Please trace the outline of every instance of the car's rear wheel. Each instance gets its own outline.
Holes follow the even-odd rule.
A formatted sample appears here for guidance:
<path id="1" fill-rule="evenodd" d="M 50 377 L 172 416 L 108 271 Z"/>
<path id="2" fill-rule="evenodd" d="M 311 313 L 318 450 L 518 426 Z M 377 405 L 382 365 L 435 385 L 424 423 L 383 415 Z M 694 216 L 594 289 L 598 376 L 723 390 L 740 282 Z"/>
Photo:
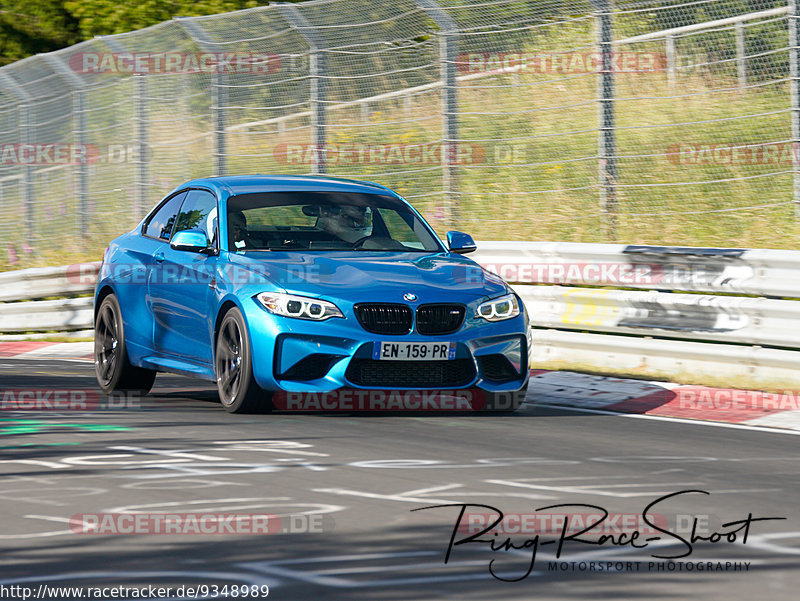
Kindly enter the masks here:
<path id="1" fill-rule="evenodd" d="M 95 324 L 94 359 L 98 384 L 105 393 L 120 391 L 142 394 L 147 394 L 152 387 L 157 371 L 137 367 L 131 364 L 128 358 L 122 317 L 119 303 L 115 295 L 111 294 L 104 298 L 97 312 Z"/>
<path id="2" fill-rule="evenodd" d="M 220 400 L 224 408 L 231 413 L 250 413 L 268 411 L 272 408 L 270 395 L 256 384 L 253 374 L 251 348 L 246 325 L 239 309 L 233 306 L 224 316 L 218 330 L 215 349 L 215 372 Z"/>

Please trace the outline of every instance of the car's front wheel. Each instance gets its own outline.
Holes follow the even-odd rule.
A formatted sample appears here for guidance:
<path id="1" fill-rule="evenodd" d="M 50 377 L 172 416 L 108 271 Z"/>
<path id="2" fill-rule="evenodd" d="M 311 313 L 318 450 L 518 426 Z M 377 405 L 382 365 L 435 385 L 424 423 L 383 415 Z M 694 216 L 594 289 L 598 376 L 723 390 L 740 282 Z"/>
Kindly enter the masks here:
<path id="1" fill-rule="evenodd" d="M 240 310 L 234 306 L 224 315 L 218 331 L 215 349 L 215 372 L 220 400 L 224 408 L 231 413 L 251 413 L 271 410 L 271 396 L 256 383 L 253 374 L 251 348 L 247 328 Z"/>
<path id="2" fill-rule="evenodd" d="M 95 322 L 94 359 L 98 384 L 105 393 L 123 391 L 140 394 L 147 394 L 152 387 L 157 371 L 137 367 L 131 364 L 128 359 L 123 322 L 119 303 L 115 295 L 111 294 L 104 298 L 97 312 Z"/>

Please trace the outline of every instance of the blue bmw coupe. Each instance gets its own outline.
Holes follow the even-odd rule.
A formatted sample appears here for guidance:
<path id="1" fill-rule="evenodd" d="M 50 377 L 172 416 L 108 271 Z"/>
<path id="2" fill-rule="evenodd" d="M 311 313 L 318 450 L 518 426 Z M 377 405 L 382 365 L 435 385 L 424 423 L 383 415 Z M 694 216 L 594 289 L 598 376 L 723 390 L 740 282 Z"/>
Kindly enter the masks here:
<path id="1" fill-rule="evenodd" d="M 527 389 L 531 337 L 524 305 L 504 281 L 462 255 L 476 249 L 470 235 L 448 231 L 446 247 L 419 213 L 397 194 L 378 184 L 326 177 L 274 176 L 211 177 L 191 181 L 170 192 L 135 229 L 115 239 L 105 251 L 95 294 L 95 366 L 101 390 L 148 393 L 158 372 L 180 373 L 216 382 L 222 406 L 230 412 L 285 410 L 517 410 Z"/>

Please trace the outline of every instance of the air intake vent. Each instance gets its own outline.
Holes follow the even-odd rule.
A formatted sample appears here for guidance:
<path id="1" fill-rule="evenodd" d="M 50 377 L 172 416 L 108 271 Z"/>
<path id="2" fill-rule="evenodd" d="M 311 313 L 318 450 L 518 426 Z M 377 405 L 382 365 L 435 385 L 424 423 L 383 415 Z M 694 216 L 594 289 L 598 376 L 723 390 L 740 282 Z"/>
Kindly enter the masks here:
<path id="1" fill-rule="evenodd" d="M 471 383 L 475 376 L 474 362 L 470 359 L 460 359 L 445 361 L 386 361 L 366 359 L 352 359 L 346 373 L 347 379 L 357 386 L 388 388 L 456 388 L 465 386 Z"/>
<path id="2" fill-rule="evenodd" d="M 483 377 L 489 380 L 499 382 L 514 380 L 520 378 L 521 374 L 517 371 L 505 355 L 501 354 L 492 354 L 478 357 L 477 358 Z"/>
<path id="3" fill-rule="evenodd" d="M 335 362 L 341 358 L 340 356 L 325 354 L 311 354 L 294 365 L 284 373 L 278 376 L 281 379 L 300 381 L 308 381 L 323 378 L 328 372 Z"/>

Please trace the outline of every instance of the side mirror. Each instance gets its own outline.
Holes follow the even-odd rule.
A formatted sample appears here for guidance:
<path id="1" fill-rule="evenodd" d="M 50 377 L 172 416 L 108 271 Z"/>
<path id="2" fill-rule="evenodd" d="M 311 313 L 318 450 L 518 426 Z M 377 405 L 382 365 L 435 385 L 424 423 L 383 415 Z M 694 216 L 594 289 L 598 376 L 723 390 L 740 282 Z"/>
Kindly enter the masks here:
<path id="1" fill-rule="evenodd" d="M 207 236 L 204 232 L 195 230 L 186 230 L 175 233 L 170 243 L 170 247 L 177 250 L 196 252 L 206 252 L 210 251 L 210 243 Z"/>
<path id="2" fill-rule="evenodd" d="M 459 254 L 464 254 L 475 251 L 477 247 L 472 237 L 468 234 L 457 231 L 448 231 L 446 235 L 448 246 L 451 252 Z"/>

